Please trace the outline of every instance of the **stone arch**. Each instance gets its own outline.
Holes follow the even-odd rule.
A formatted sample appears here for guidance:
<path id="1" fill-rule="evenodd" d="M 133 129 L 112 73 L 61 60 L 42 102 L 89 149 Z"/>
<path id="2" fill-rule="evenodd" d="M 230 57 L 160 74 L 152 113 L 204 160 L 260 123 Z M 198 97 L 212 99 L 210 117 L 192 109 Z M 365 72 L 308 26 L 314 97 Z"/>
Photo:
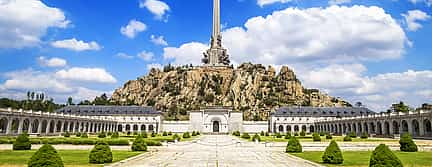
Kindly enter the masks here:
<path id="1" fill-rule="evenodd" d="M 298 132 L 299 130 L 299 126 L 298 125 L 294 125 L 294 132 Z"/>
<path id="2" fill-rule="evenodd" d="M 23 121 L 22 125 L 22 129 L 21 129 L 23 133 L 28 133 L 29 131 L 30 124 L 30 120 L 27 118 L 26 117 Z"/>
<path id="3" fill-rule="evenodd" d="M 82 122 L 81 121 L 80 132 L 84 132 L 85 130 L 85 124 L 86 123 Z"/>
<path id="4" fill-rule="evenodd" d="M 307 128 L 306 125 L 302 125 L 302 131 L 307 132 Z"/>
<path id="5" fill-rule="evenodd" d="M 47 122 L 47 120 L 43 120 L 42 123 L 42 125 L 41 128 L 42 126 L 41 133 L 47 133 L 48 120 Z"/>
<path id="6" fill-rule="evenodd" d="M 364 121 L 363 126 L 363 131 L 361 132 L 365 132 L 368 133 L 369 131 L 369 126 L 366 121 L 365 123 Z"/>
<path id="7" fill-rule="evenodd" d="M 117 127 L 117 131 L 119 132 L 123 132 L 123 126 L 120 124 L 118 124 Z"/>
<path id="8" fill-rule="evenodd" d="M 75 122 L 74 124 L 74 122 L 70 122 L 69 125 L 69 132 L 73 132 Z"/>
<path id="9" fill-rule="evenodd" d="M 19 126 L 20 120 L 18 118 L 14 118 L 13 120 L 12 118 L 11 131 L 13 133 L 18 133 Z"/>
<path id="10" fill-rule="evenodd" d="M 32 128 L 31 133 L 38 133 L 39 124 L 39 120 L 38 119 L 34 119 L 36 120 L 33 120 L 32 124 Z"/>
<path id="11" fill-rule="evenodd" d="M 0 133 L 6 133 L 7 131 L 8 119 L 6 117 L 2 117 L 0 120 Z"/>
<path id="12" fill-rule="evenodd" d="M 347 132 L 352 132 L 351 125 L 350 123 L 347 123 Z"/>
<path id="13" fill-rule="evenodd" d="M 292 125 L 287 125 L 286 127 L 286 131 L 289 132 L 291 132 L 292 131 L 291 126 Z"/>
<path id="14" fill-rule="evenodd" d="M 138 125 L 134 124 L 133 127 L 133 131 L 136 132 L 138 131 Z"/>
<path id="15" fill-rule="evenodd" d="M 68 130 L 68 123 L 69 122 L 65 121 L 63 123 L 63 132 L 67 132 Z"/>
<path id="16" fill-rule="evenodd" d="M 278 132 L 284 132 L 284 128 L 283 125 L 279 125 L 278 128 Z"/>
<path id="17" fill-rule="evenodd" d="M 152 132 L 154 131 L 154 126 L 153 125 L 149 125 L 148 128 L 149 131 Z"/>
<path id="18" fill-rule="evenodd" d="M 353 123 L 352 125 L 353 127 L 352 132 L 357 133 L 357 127 L 356 123 Z"/>
<path id="19" fill-rule="evenodd" d="M 377 134 L 376 133 L 376 127 L 374 123 L 375 122 L 371 122 L 370 121 L 369 126 L 371 133 Z"/>
<path id="20" fill-rule="evenodd" d="M 383 134 L 386 135 L 390 135 L 390 123 L 386 121 L 384 123 L 384 127 Z"/>
<path id="21" fill-rule="evenodd" d="M 131 129 L 130 125 L 128 123 L 125 127 L 126 132 L 129 132 Z"/>
<path id="22" fill-rule="evenodd" d="M 407 133 L 409 132 L 408 123 L 406 120 L 402 120 L 401 124 L 402 130 L 402 134 Z"/>
<path id="23" fill-rule="evenodd" d="M 377 129 L 376 133 L 380 135 L 383 135 L 382 123 L 381 122 L 377 122 L 376 131 Z"/>
<path id="24" fill-rule="evenodd" d="M 142 125 L 141 126 L 141 131 L 144 131 L 142 132 L 146 131 L 146 125 L 144 124 Z"/>
<path id="25" fill-rule="evenodd" d="M 59 119 L 59 121 L 57 121 L 56 128 L 56 132 L 61 132 L 62 129 L 61 128 L 62 123 Z"/>
<path id="26" fill-rule="evenodd" d="M 315 128 L 314 125 L 310 125 L 309 128 L 310 133 L 311 133 L 315 132 Z"/>
<path id="27" fill-rule="evenodd" d="M 396 134 L 400 134 L 399 129 L 399 123 L 397 121 L 393 121 L 392 125 L 393 123 L 393 133 Z"/>
<path id="28" fill-rule="evenodd" d="M 49 132 L 47 133 L 54 133 L 55 129 L 55 121 L 53 120 L 51 120 L 49 124 Z"/>
<path id="29" fill-rule="evenodd" d="M 424 133 L 426 136 L 432 136 L 432 128 L 431 121 L 428 119 L 426 119 L 423 121 Z"/>
<path id="30" fill-rule="evenodd" d="M 413 132 L 412 136 L 419 136 L 420 134 L 420 130 L 419 126 L 420 126 L 418 121 L 415 119 L 413 119 L 412 122 L 412 134 Z"/>
<path id="31" fill-rule="evenodd" d="M 86 122 L 86 130 L 84 131 L 89 132 L 90 124 L 89 122 Z"/>

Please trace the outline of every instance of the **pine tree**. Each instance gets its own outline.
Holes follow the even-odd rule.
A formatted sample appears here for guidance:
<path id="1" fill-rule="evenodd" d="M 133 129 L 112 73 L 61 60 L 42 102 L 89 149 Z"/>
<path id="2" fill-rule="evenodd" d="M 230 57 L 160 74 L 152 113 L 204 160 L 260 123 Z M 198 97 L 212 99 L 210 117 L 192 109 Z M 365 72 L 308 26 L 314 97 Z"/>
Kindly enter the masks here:
<path id="1" fill-rule="evenodd" d="M 40 148 L 38 150 L 30 159 L 28 163 L 28 167 L 62 167 L 64 166 L 61 158 L 58 154 L 56 150 L 50 145 L 49 144 L 45 144 Z"/>
<path id="2" fill-rule="evenodd" d="M 322 157 L 322 159 L 324 163 L 333 164 L 342 164 L 343 162 L 343 158 L 342 153 L 336 142 L 333 139 L 330 143 L 330 144 L 326 149 Z"/>
<path id="3" fill-rule="evenodd" d="M 404 133 L 406 134 L 403 134 L 399 141 L 400 145 L 400 150 L 404 152 L 417 152 L 418 150 L 417 146 L 413 140 L 410 134 L 408 133 Z"/>
<path id="4" fill-rule="evenodd" d="M 286 149 L 286 152 L 289 153 L 297 153 L 302 152 L 302 147 L 300 143 L 297 139 L 296 137 L 291 137 L 289 141 L 288 142 Z"/>
<path id="5" fill-rule="evenodd" d="M 372 153 L 370 160 L 369 167 L 403 167 L 402 163 L 396 155 L 384 144 L 380 144 L 380 145 L 376 147 L 374 151 Z"/>

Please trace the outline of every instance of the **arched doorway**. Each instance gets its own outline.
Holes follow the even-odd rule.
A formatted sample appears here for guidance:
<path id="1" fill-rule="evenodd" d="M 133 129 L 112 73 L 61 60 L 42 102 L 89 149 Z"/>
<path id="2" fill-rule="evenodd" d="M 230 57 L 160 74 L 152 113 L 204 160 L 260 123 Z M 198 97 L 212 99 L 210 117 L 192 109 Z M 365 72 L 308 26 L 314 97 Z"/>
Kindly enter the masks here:
<path id="1" fill-rule="evenodd" d="M 403 120 L 402 121 L 401 125 L 402 127 L 402 134 L 407 133 L 409 132 L 408 128 L 408 124 L 407 121 Z"/>
<path id="2" fill-rule="evenodd" d="M 414 119 L 412 122 L 412 130 L 413 134 L 411 135 L 415 136 L 419 136 L 420 135 L 419 122 L 418 121 Z"/>
<path id="3" fill-rule="evenodd" d="M 400 134 L 399 129 L 399 123 L 395 121 L 393 121 L 393 133 L 396 134 Z"/>
<path id="4" fill-rule="evenodd" d="M 219 125 L 219 121 L 213 121 L 213 132 L 218 133 L 220 130 Z"/>
<path id="5" fill-rule="evenodd" d="M 0 119 L 0 133 L 6 133 L 7 132 L 7 128 L 8 120 L 4 117 Z"/>
<path id="6" fill-rule="evenodd" d="M 123 132 L 123 127 L 120 123 L 117 127 L 117 131 L 119 132 Z"/>
<path id="7" fill-rule="evenodd" d="M 424 129 L 425 133 L 423 133 L 427 136 L 432 136 L 432 130 L 431 121 L 427 119 L 425 120 L 424 121 Z"/>
<path id="8" fill-rule="evenodd" d="M 38 119 L 34 119 L 36 120 L 33 120 L 32 124 L 32 128 L 31 133 L 38 133 L 39 124 L 39 120 Z"/>

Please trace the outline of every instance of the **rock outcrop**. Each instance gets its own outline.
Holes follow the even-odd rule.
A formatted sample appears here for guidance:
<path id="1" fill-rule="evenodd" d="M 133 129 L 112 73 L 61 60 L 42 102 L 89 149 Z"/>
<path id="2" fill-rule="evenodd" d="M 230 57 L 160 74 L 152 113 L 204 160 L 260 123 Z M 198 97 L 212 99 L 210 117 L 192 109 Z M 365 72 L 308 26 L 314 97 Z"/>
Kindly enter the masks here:
<path id="1" fill-rule="evenodd" d="M 241 65 L 237 69 L 226 67 L 191 67 L 187 66 L 174 68 L 170 66 L 165 67 L 164 70 L 152 69 L 147 76 L 140 77 L 136 80 L 128 81 L 123 87 L 116 90 L 112 96 L 112 101 L 122 104 L 128 104 L 147 105 L 154 106 L 164 112 L 166 119 L 187 119 L 187 111 L 198 109 L 207 106 L 232 106 L 235 110 L 243 112 L 246 120 L 264 120 L 272 109 L 282 106 L 318 106 L 322 107 L 337 106 L 350 106 L 350 104 L 340 99 L 335 98 L 322 93 L 315 89 L 305 89 L 292 70 L 285 66 L 281 68 L 279 74 L 276 74 L 276 70 L 270 66 L 267 68 L 259 64 L 254 64 L 246 63 Z"/>

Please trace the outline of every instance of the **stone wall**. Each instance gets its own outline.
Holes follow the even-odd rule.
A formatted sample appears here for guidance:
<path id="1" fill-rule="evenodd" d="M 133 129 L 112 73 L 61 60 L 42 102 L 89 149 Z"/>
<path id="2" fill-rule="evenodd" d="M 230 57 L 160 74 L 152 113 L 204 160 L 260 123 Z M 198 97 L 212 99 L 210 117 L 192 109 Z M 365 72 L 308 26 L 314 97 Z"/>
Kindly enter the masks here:
<path id="1" fill-rule="evenodd" d="M 261 131 L 266 132 L 267 132 L 269 128 L 268 126 L 268 122 L 266 121 L 243 121 L 242 129 L 241 132 L 256 133 L 260 133 Z"/>

